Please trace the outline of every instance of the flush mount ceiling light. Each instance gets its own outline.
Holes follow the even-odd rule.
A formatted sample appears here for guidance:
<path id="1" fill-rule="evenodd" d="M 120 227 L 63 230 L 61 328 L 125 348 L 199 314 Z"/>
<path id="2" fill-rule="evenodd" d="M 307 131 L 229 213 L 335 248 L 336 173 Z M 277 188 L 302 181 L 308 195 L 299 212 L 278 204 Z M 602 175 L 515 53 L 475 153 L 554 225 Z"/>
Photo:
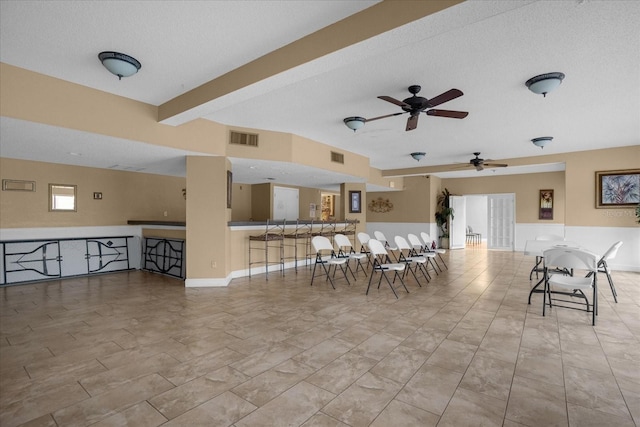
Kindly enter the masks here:
<path id="1" fill-rule="evenodd" d="M 561 83 L 565 76 L 562 72 L 553 72 L 539 75 L 527 80 L 526 85 L 531 91 L 537 94 L 542 94 L 545 98 L 547 93 L 553 90 L 558 87 Z"/>
<path id="2" fill-rule="evenodd" d="M 553 140 L 553 137 L 547 136 L 545 137 L 538 137 L 531 140 L 532 143 L 542 149 L 543 148 L 549 143 Z"/>
<path id="3" fill-rule="evenodd" d="M 426 155 L 426 153 L 424 152 L 414 152 L 410 154 L 412 158 L 418 161 L 422 160 Z"/>
<path id="4" fill-rule="evenodd" d="M 110 51 L 100 52 L 98 56 L 104 67 L 119 78 L 121 80 L 122 77 L 128 77 L 136 73 L 141 67 L 141 63 L 134 58 L 128 55 Z"/>
<path id="5" fill-rule="evenodd" d="M 363 127 L 366 121 L 366 119 L 362 117 L 356 116 L 352 117 L 348 117 L 343 120 L 345 124 L 347 127 L 355 132 L 357 130 Z"/>

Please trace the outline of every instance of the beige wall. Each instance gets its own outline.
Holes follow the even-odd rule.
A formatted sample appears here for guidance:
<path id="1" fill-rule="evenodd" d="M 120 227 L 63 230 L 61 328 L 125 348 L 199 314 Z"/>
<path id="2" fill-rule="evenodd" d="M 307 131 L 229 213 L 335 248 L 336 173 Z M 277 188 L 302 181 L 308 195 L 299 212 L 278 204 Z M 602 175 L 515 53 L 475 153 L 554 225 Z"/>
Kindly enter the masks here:
<path id="1" fill-rule="evenodd" d="M 635 146 L 604 150 L 585 151 L 571 154 L 566 163 L 566 176 L 567 208 L 566 221 L 567 225 L 578 226 L 637 227 L 635 220 L 634 208 L 614 209 L 596 209 L 596 190 L 595 171 L 634 169 L 640 169 L 640 145 Z"/>
<path id="2" fill-rule="evenodd" d="M 251 208 L 252 186 L 247 184 L 236 184 L 234 183 L 232 187 L 232 210 L 231 221 L 247 221 L 252 217 Z"/>
<path id="3" fill-rule="evenodd" d="M 366 222 L 404 222 L 408 223 L 423 222 L 433 222 L 433 216 L 429 217 L 429 213 L 431 197 L 431 184 L 430 182 L 433 178 L 422 176 L 415 177 L 405 177 L 401 182 L 404 184 L 403 191 L 375 192 L 367 194 L 367 202 L 381 198 L 388 201 L 393 204 L 393 209 L 388 212 L 372 212 L 367 205 L 366 216 Z"/>
<path id="4" fill-rule="evenodd" d="M 186 180 L 182 178 L 130 172 L 118 171 L 0 158 L 0 177 L 4 179 L 36 181 L 36 192 L 8 191 L 0 191 L 0 228 L 56 227 L 71 226 L 99 226 L 124 225 L 130 220 L 186 221 L 186 203 L 181 190 L 186 187 Z M 77 185 L 77 212 L 48 212 L 48 183 Z M 102 192 L 102 200 L 93 200 L 93 192 Z"/>
<path id="5" fill-rule="evenodd" d="M 565 223 L 565 172 L 554 172 L 552 173 L 543 173 L 474 178 L 442 179 L 441 186 L 448 189 L 453 195 L 515 193 L 516 211 L 516 223 Z M 540 189 L 554 189 L 554 220 L 539 220 L 539 193 Z"/>

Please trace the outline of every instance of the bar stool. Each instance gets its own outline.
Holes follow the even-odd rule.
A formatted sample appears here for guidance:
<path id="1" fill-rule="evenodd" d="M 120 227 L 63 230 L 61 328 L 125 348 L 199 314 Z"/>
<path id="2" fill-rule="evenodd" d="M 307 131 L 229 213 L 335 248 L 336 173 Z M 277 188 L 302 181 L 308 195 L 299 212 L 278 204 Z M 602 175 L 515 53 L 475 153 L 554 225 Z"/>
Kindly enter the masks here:
<path id="1" fill-rule="evenodd" d="M 267 220 L 265 233 L 258 235 L 253 235 L 249 236 L 249 277 L 251 277 L 251 266 L 254 264 L 265 264 L 266 281 L 268 279 L 269 265 L 279 264 L 282 275 L 284 275 L 284 229 L 285 221 Z M 264 260 L 252 261 L 252 251 L 264 251 Z M 278 256 L 277 261 L 269 261 L 269 250 L 277 250 Z"/>
<path id="2" fill-rule="evenodd" d="M 295 270 L 297 273 L 298 261 L 298 248 L 301 243 L 305 246 L 304 255 L 305 265 L 310 265 L 311 257 L 308 247 L 311 237 L 311 226 L 306 222 L 302 222 L 298 219 L 295 223 L 296 226 L 294 231 L 289 233 L 284 234 L 285 241 L 284 246 L 292 247 L 294 253 L 293 257 Z M 289 244 L 285 243 L 289 240 Z"/>

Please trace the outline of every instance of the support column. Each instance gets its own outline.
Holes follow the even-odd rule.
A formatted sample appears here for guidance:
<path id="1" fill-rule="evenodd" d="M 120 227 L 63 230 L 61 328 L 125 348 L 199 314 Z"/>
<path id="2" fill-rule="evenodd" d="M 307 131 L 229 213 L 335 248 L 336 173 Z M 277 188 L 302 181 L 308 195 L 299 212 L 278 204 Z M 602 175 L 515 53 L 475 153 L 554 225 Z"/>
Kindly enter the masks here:
<path id="1" fill-rule="evenodd" d="M 227 171 L 231 171 L 231 163 L 224 157 L 198 156 L 187 156 L 187 173 L 186 186 L 187 190 L 186 213 L 186 287 L 198 287 L 227 286 L 231 279 L 229 265 L 230 232 L 228 225 L 231 215 L 231 209 L 227 208 Z"/>
<path id="2" fill-rule="evenodd" d="M 367 204 L 366 185 L 365 183 L 343 183 L 340 188 L 341 206 L 341 218 L 352 220 L 358 220 L 356 233 L 361 232 L 366 232 L 366 208 Z M 350 212 L 352 201 L 350 195 L 350 191 L 360 191 L 360 212 L 356 213 Z"/>

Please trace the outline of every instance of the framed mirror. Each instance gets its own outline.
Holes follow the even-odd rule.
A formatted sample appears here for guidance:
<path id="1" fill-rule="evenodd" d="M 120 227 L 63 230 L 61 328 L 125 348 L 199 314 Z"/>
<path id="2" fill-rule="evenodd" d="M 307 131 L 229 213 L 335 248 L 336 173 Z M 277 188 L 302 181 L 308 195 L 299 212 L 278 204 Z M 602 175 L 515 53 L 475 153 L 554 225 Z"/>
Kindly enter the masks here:
<path id="1" fill-rule="evenodd" d="M 49 184 L 49 211 L 77 211 L 77 185 L 57 184 Z"/>

